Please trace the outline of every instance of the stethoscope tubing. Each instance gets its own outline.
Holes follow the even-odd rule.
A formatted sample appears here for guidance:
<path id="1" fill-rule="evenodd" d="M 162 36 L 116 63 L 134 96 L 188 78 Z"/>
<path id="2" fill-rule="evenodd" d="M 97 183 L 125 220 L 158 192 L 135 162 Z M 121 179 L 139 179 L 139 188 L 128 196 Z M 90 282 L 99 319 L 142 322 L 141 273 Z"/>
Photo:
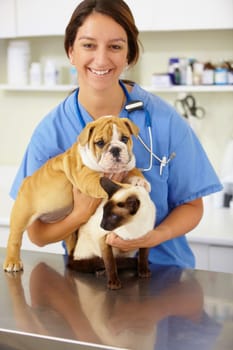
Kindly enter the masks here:
<path id="1" fill-rule="evenodd" d="M 146 126 L 148 130 L 149 140 L 150 146 L 147 145 L 140 135 L 137 136 L 137 137 L 139 141 L 149 153 L 150 155 L 149 165 L 147 168 L 139 169 L 143 172 L 146 172 L 151 170 L 153 165 L 153 158 L 160 162 L 160 175 L 162 175 L 163 168 L 175 157 L 175 153 L 173 152 L 168 159 L 165 155 L 161 158 L 156 155 L 153 151 L 153 142 L 152 131 L 151 118 L 148 110 L 144 108 L 144 105 L 143 108 L 139 108 L 144 110 Z M 77 115 L 82 126 L 83 129 L 86 125 L 86 124 L 84 120 L 79 106 L 78 99 L 79 88 L 77 88 L 75 92 L 75 107 Z M 126 99 L 126 106 L 133 102 L 126 88 L 121 80 L 119 80 L 119 83 L 125 95 Z M 127 118 L 129 118 L 129 114 L 133 112 L 128 111 L 125 108 L 125 110 L 127 114 Z"/>

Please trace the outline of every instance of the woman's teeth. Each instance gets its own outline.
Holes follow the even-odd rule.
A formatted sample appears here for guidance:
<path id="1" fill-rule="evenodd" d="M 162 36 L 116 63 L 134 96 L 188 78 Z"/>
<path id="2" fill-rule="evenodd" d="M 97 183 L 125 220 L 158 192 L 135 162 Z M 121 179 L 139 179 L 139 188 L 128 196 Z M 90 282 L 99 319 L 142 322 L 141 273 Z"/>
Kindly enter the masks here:
<path id="1" fill-rule="evenodd" d="M 109 73 L 110 70 L 98 70 L 90 69 L 92 73 L 93 73 L 100 76 L 104 75 L 108 73 Z"/>

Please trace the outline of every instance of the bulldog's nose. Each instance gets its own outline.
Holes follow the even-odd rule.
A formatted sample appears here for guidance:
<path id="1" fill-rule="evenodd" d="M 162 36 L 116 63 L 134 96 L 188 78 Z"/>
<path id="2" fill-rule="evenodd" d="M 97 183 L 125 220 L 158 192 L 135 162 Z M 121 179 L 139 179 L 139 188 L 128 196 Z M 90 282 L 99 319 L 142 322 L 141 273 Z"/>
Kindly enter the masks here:
<path id="1" fill-rule="evenodd" d="M 112 157 L 118 158 L 120 155 L 121 149 L 118 147 L 112 147 L 110 151 L 110 153 L 114 156 Z"/>

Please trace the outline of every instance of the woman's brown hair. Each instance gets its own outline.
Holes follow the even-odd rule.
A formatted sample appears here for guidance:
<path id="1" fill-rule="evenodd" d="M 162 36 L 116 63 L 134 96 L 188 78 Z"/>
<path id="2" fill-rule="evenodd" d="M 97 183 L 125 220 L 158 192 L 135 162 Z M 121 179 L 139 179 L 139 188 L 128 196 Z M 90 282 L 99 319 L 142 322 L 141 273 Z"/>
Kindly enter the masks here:
<path id="1" fill-rule="evenodd" d="M 64 44 L 65 50 L 68 56 L 69 49 L 73 46 L 76 36 L 78 30 L 80 26 L 82 26 L 85 20 L 88 16 L 94 12 L 100 13 L 106 15 L 110 17 L 123 27 L 126 32 L 128 40 L 128 65 L 134 65 L 138 61 L 139 55 L 139 43 L 138 36 L 139 32 L 135 24 L 134 18 L 130 9 L 126 3 L 122 0 L 84 0 L 76 7 L 66 28 L 65 35 Z"/>

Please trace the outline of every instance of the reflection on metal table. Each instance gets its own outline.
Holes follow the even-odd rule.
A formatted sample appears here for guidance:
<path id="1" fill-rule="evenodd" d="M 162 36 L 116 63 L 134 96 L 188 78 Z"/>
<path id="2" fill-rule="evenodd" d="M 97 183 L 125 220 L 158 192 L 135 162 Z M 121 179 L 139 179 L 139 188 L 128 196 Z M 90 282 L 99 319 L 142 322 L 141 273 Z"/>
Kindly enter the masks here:
<path id="1" fill-rule="evenodd" d="M 233 275 L 221 273 L 195 270 L 182 270 L 174 266 L 168 267 L 151 266 L 152 275 L 150 279 L 138 279 L 133 271 L 121 272 L 121 277 L 123 288 L 116 291 L 107 290 L 104 276 L 98 277 L 91 274 L 81 274 L 66 268 L 65 259 L 62 255 L 36 252 L 22 251 L 22 258 L 24 262 L 24 271 L 20 273 L 7 273 L 0 269 L 0 350 L 8 350 L 67 349 L 105 349 L 188 350 L 220 350 L 233 349 Z M 5 249 L 0 247 L 0 262 L 2 266 L 5 255 Z"/>

